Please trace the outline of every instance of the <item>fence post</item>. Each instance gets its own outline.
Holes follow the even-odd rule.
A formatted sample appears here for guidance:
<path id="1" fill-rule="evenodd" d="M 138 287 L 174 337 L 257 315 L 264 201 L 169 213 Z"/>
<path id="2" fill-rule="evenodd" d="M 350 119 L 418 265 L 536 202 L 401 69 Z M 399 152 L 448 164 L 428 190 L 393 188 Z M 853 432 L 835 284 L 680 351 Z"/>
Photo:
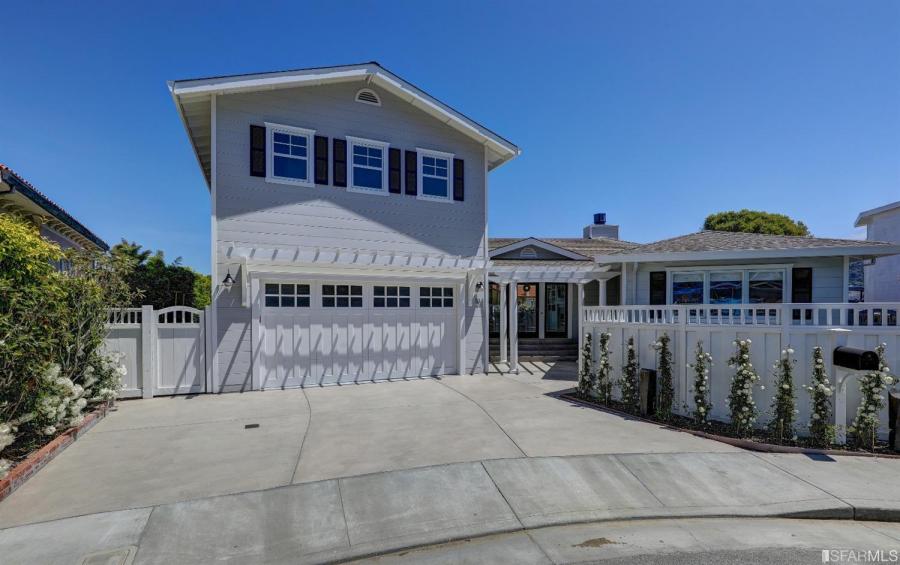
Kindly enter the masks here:
<path id="1" fill-rule="evenodd" d="M 204 325 L 204 345 L 205 375 L 206 383 L 205 392 L 209 393 L 214 392 L 213 382 L 213 363 L 216 357 L 212 354 L 213 350 L 213 341 L 215 333 L 212 327 L 213 318 L 211 312 L 213 305 L 207 305 L 204 309 L 203 321 Z"/>
<path id="2" fill-rule="evenodd" d="M 156 381 L 156 359 L 157 355 L 156 346 L 156 320 L 154 314 L 154 310 L 152 305 L 143 305 L 141 311 L 141 332 L 142 354 L 142 394 L 143 398 L 153 398 Z"/>

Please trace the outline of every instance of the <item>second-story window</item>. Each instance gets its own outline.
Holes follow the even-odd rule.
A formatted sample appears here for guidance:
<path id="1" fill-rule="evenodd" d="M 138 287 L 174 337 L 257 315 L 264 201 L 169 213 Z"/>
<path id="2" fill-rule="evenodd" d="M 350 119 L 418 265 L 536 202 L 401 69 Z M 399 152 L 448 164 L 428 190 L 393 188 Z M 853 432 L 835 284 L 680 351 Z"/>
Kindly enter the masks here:
<path id="1" fill-rule="evenodd" d="M 352 190 L 376 193 L 387 194 L 387 169 L 385 165 L 388 143 L 347 136 L 351 161 L 350 166 L 350 179 L 349 188 Z"/>
<path id="2" fill-rule="evenodd" d="M 309 186 L 313 185 L 311 177 L 312 147 L 311 141 L 315 131 L 309 129 L 266 123 L 269 162 L 267 168 L 267 181 Z"/>
<path id="3" fill-rule="evenodd" d="M 419 177 L 418 181 L 419 191 L 418 198 L 442 201 L 451 201 L 450 167 L 453 162 L 453 154 L 434 151 L 417 148 L 419 159 Z"/>

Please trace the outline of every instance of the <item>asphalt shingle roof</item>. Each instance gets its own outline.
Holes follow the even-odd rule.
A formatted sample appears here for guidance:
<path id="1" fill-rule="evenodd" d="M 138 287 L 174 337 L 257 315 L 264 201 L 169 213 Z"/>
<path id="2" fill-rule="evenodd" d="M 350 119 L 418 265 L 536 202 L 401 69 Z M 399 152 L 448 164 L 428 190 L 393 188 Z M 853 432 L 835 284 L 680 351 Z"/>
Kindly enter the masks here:
<path id="1" fill-rule="evenodd" d="M 892 243 L 875 241 L 795 236 L 787 236 L 751 233 L 742 233 L 718 231 L 703 231 L 619 250 L 609 254 L 641 253 L 639 254 L 657 253 L 764 250 L 804 249 L 827 248 L 838 248 L 842 247 L 855 248 L 866 246 L 879 247 L 897 245 Z"/>

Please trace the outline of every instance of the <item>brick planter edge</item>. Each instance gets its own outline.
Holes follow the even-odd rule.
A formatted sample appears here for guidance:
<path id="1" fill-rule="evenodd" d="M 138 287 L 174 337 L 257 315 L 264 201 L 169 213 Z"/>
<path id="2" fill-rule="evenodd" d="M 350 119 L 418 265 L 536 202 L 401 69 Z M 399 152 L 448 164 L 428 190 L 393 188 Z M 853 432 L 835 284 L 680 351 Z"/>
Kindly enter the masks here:
<path id="1" fill-rule="evenodd" d="M 107 414 L 113 403 L 109 402 L 101 405 L 87 415 L 81 425 L 68 429 L 18 463 L 4 478 L 0 479 L 0 501 L 4 500 L 48 463 L 89 430 L 101 419 Z"/>

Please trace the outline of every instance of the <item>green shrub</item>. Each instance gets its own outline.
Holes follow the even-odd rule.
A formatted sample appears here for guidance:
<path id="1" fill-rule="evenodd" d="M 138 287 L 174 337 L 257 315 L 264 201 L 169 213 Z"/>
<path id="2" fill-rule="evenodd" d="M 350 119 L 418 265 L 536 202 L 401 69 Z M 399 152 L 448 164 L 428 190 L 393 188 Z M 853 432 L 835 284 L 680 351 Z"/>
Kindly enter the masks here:
<path id="1" fill-rule="evenodd" d="M 42 238 L 36 227 L 26 221 L 7 214 L 0 214 L 0 477 L 11 464 L 2 458 L 19 458 L 65 429 L 80 423 L 85 409 L 93 403 L 104 402 L 116 396 L 123 370 L 117 359 L 103 354 L 101 350 L 106 332 L 107 309 L 129 303 L 132 295 L 123 281 L 128 266 L 107 255 L 75 250 L 62 251 L 54 244 Z M 57 272 L 53 264 L 64 258 L 70 269 L 66 273 Z"/>

